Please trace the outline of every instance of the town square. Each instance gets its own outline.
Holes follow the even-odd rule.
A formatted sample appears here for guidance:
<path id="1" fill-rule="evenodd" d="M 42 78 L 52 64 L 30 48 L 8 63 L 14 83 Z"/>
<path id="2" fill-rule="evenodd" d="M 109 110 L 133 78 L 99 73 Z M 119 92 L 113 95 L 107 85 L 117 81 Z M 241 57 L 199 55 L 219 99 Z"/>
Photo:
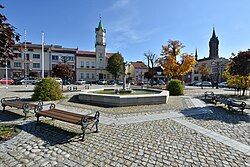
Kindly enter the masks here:
<path id="1" fill-rule="evenodd" d="M 217 7 L 207 2 L 203 4 L 194 0 L 187 2 L 151 2 L 123 0 L 113 0 L 106 3 L 83 0 L 70 5 L 68 0 L 35 2 L 28 1 L 3 1 L 0 5 L 1 14 L 0 69 L 0 167 L 45 166 L 166 166 L 250 166 L 250 55 L 249 40 L 246 36 L 250 24 L 243 21 L 247 14 L 243 9 L 237 16 L 231 16 L 230 10 L 244 8 L 250 3 L 246 1 L 239 3 L 231 1 L 218 2 Z M 170 6 L 193 10 L 188 14 L 182 11 L 171 18 L 165 21 L 157 19 L 164 15 L 171 16 L 168 12 L 160 10 L 169 5 L 169 12 L 174 11 Z M 184 23 L 174 28 L 180 18 Z M 235 21 L 236 26 L 227 27 L 226 25 Z M 192 9 L 200 9 L 200 16 Z M 226 20 L 229 15 L 232 20 Z M 191 28 L 190 32 L 183 30 Z M 155 11 L 148 11 L 151 7 Z M 153 13 L 149 15 L 145 10 Z"/>

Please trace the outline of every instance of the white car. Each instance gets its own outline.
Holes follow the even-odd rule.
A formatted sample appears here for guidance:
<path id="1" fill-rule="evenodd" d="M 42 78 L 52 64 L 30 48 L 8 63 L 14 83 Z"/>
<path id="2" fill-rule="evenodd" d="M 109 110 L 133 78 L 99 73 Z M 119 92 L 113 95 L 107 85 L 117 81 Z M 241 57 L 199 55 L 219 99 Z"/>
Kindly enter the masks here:
<path id="1" fill-rule="evenodd" d="M 76 81 L 77 86 L 78 85 L 81 85 L 86 84 L 86 81 L 82 79 L 80 79 Z"/>
<path id="2" fill-rule="evenodd" d="M 228 86 L 227 83 L 228 82 L 222 82 L 218 84 L 218 86 L 223 88 Z"/>
<path id="3" fill-rule="evenodd" d="M 62 84 L 62 79 L 57 77 L 54 77 L 56 78 L 52 78 L 54 79 L 60 84 Z"/>

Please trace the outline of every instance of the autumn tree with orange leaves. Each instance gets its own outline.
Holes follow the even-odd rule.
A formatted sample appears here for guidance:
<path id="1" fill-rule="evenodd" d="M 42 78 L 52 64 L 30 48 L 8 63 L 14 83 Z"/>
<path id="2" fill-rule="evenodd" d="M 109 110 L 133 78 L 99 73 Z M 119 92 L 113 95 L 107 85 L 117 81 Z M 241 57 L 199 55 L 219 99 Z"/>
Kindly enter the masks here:
<path id="1" fill-rule="evenodd" d="M 206 80 L 206 78 L 207 80 L 210 73 L 210 69 L 207 64 L 208 63 L 202 63 L 201 66 L 200 65 L 198 69 L 199 73 L 203 76 L 201 76 L 202 81 Z"/>
<path id="2" fill-rule="evenodd" d="M 180 41 L 176 40 L 169 40 L 167 44 L 162 46 L 162 55 L 159 59 L 159 62 L 162 67 L 163 67 L 164 71 L 164 75 L 170 78 L 174 79 L 178 79 L 182 80 L 183 75 L 184 75 L 191 71 L 196 62 L 195 58 L 191 55 L 186 53 L 181 53 L 181 49 L 185 47 L 184 46 Z"/>

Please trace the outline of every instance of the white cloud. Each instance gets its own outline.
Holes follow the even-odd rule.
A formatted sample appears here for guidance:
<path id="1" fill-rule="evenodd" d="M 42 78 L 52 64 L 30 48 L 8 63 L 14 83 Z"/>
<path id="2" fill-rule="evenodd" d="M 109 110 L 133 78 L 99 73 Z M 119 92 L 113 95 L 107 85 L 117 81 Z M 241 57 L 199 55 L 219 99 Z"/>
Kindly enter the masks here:
<path id="1" fill-rule="evenodd" d="M 117 0 L 111 7 L 111 9 L 116 9 L 124 7 L 127 5 L 128 5 L 128 4 L 130 0 Z"/>

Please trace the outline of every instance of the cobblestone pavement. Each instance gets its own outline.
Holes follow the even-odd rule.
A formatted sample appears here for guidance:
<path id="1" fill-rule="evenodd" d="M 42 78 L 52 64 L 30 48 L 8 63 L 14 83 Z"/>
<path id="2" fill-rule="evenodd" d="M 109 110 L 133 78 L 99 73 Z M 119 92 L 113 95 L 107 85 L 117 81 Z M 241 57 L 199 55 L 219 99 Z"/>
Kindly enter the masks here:
<path id="1" fill-rule="evenodd" d="M 211 106 L 212 107 L 208 107 L 214 112 L 200 115 L 195 115 L 185 118 L 189 121 L 193 123 L 201 126 L 228 137 L 248 145 L 250 145 L 250 116 L 246 114 L 243 115 L 239 114 L 231 114 L 220 108 Z"/>
<path id="2" fill-rule="evenodd" d="M 115 126 L 107 126 L 101 125 L 99 133 L 94 133 L 88 134 L 84 142 L 79 141 L 78 135 L 74 133 L 65 131 L 56 127 L 61 127 L 61 122 L 54 121 L 54 126 L 44 124 L 36 126 L 31 122 L 27 122 L 24 126 L 24 132 L 20 133 L 21 137 L 15 138 L 5 143 L 0 147 L 1 151 L 0 157 L 2 166 L 19 166 L 23 165 L 30 166 L 117 166 L 167 166 L 231 166 L 247 166 L 247 156 L 240 152 L 232 149 L 214 140 L 204 136 L 198 133 L 170 120 L 164 120 L 160 121 L 153 121 L 134 124 Z"/>
<path id="3" fill-rule="evenodd" d="M 106 125 L 100 124 L 100 133 L 88 133 L 84 142 L 80 141 L 81 127 L 59 121 L 48 119 L 42 119 L 42 123 L 38 125 L 34 124 L 35 119 L 34 115 L 30 114 L 28 120 L 23 120 L 23 115 L 20 110 L 12 109 L 8 109 L 10 110 L 0 114 L 0 123 L 6 122 L 18 124 L 22 124 L 22 131 L 17 136 L 10 140 L 0 144 L 0 167 L 3 166 L 250 166 L 250 157 L 243 153 L 212 138 L 206 136 L 171 119 L 152 120 L 139 123 L 132 123 L 120 125 L 116 124 Z M 204 93 L 204 90 L 190 88 L 193 90 L 185 93 L 187 96 L 171 97 L 167 105 L 140 106 L 116 108 L 106 108 L 74 103 L 65 101 L 57 102 L 56 106 L 72 112 L 87 113 L 92 112 L 97 110 L 101 111 L 101 117 L 112 118 L 144 117 L 149 114 L 176 113 L 183 113 L 187 111 L 197 110 L 197 105 L 203 106 L 205 110 L 213 110 L 211 114 L 203 114 L 180 118 L 201 126 L 245 144 L 249 146 L 249 114 L 242 115 L 232 115 L 217 108 L 205 107 L 188 96 L 197 96 Z M 27 97 L 31 95 L 31 87 L 25 91 L 16 86 L 8 91 L 8 96 L 16 96 Z M 7 96 L 3 92 L 4 90 L 0 88 L 0 97 Z M 67 93 L 69 97 L 75 94 Z M 217 90 L 222 92 L 225 90 Z"/>

